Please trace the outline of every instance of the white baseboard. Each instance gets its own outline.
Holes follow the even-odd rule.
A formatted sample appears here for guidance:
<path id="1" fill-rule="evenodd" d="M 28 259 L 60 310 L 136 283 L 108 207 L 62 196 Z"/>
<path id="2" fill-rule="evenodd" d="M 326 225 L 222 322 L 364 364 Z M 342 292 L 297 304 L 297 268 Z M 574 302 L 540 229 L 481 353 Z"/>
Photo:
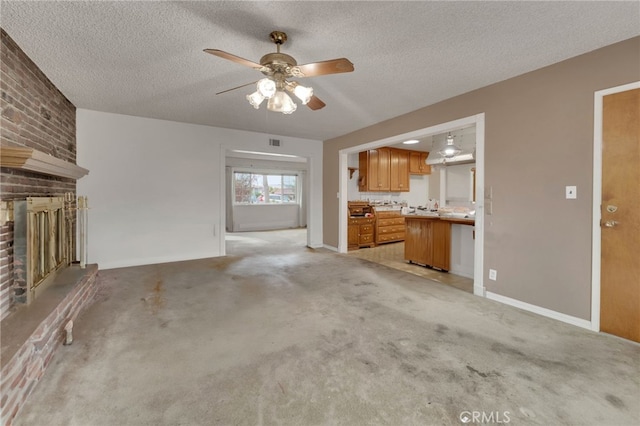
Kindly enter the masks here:
<path id="1" fill-rule="evenodd" d="M 220 252 L 211 252 L 209 253 L 198 253 L 186 254 L 179 256 L 175 256 L 139 258 L 131 259 L 133 258 L 128 258 L 125 260 L 107 261 L 103 261 L 99 263 L 91 259 L 91 263 L 98 263 L 100 266 L 100 270 L 114 269 L 119 268 L 139 266 L 166 263 L 212 258 L 221 256 Z"/>
<path id="2" fill-rule="evenodd" d="M 244 223 L 234 224 L 234 232 L 264 231 L 273 230 L 281 230 L 287 229 L 298 228 L 297 223 L 292 221 L 281 221 L 279 222 L 274 222 L 252 223 Z"/>
<path id="3" fill-rule="evenodd" d="M 559 312 L 544 308 L 524 302 L 487 291 L 486 294 L 486 298 L 531 312 L 579 327 L 592 330 L 592 326 L 590 321 L 564 314 Z"/>
<path id="4" fill-rule="evenodd" d="M 332 246 L 325 244 L 323 244 L 322 247 L 332 251 L 338 252 L 339 251 L 337 247 Z"/>

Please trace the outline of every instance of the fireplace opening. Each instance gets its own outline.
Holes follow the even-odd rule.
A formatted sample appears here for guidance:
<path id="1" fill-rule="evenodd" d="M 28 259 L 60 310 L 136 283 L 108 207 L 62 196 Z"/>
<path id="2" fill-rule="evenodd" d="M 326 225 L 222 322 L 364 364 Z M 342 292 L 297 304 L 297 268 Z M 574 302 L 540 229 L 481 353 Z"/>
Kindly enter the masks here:
<path id="1" fill-rule="evenodd" d="M 76 206 L 75 196 L 70 193 L 62 197 L 30 197 L 23 200 L 13 200 L 14 220 L 14 262 L 15 302 L 29 304 L 53 282 L 57 273 L 63 268 L 69 265 L 74 261 L 75 245 L 74 231 Z"/>

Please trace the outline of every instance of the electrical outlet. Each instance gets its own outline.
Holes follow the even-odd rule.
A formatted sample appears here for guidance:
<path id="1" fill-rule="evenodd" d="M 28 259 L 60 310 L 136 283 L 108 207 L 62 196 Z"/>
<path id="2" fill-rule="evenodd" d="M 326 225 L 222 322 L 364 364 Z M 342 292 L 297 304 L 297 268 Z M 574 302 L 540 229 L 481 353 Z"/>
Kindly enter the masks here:
<path id="1" fill-rule="evenodd" d="M 495 281 L 497 280 L 497 270 L 491 269 L 489 271 L 489 279 Z"/>
<path id="2" fill-rule="evenodd" d="M 565 190 L 566 192 L 566 199 L 576 199 L 577 197 L 577 187 L 575 186 L 566 186 Z"/>

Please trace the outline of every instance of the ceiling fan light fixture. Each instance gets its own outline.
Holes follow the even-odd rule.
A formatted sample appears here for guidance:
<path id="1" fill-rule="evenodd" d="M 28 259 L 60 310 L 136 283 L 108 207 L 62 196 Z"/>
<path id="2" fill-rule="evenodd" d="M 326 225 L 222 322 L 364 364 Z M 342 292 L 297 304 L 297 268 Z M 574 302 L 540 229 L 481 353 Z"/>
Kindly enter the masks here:
<path id="1" fill-rule="evenodd" d="M 276 82 L 269 78 L 263 78 L 257 82 L 257 91 L 265 98 L 270 99 L 276 92 Z"/>
<path id="2" fill-rule="evenodd" d="M 263 101 L 265 98 L 257 91 L 255 92 L 246 96 L 246 98 L 249 102 L 255 109 L 259 109 L 260 105 Z"/>
<path id="3" fill-rule="evenodd" d="M 310 100 L 313 95 L 313 88 L 299 85 L 296 85 L 294 92 L 295 96 L 298 97 L 303 105 L 306 105 Z"/>
<path id="4" fill-rule="evenodd" d="M 287 34 L 281 31 L 272 31 L 269 36 L 271 40 L 276 46 L 276 51 L 262 56 L 259 62 L 251 61 L 218 49 L 204 49 L 205 52 L 223 59 L 228 60 L 261 72 L 265 77 L 258 81 L 256 92 L 245 97 L 256 110 L 265 99 L 269 99 L 267 110 L 290 114 L 296 110 L 297 106 L 285 91 L 292 93 L 300 100 L 302 104 L 315 111 L 323 108 L 327 105 L 314 95 L 312 87 L 299 86 L 297 82 L 288 81 L 289 78 L 316 77 L 316 76 L 350 72 L 354 71 L 354 66 L 347 58 L 339 58 L 325 61 L 309 63 L 298 65 L 297 61 L 290 55 L 280 52 L 281 45 L 287 41 Z M 216 93 L 218 95 L 253 84 L 249 83 Z"/>
<path id="5" fill-rule="evenodd" d="M 297 105 L 293 101 L 290 96 L 283 91 L 279 90 L 268 100 L 267 109 L 274 112 L 281 112 L 284 114 L 291 114 L 297 109 Z"/>

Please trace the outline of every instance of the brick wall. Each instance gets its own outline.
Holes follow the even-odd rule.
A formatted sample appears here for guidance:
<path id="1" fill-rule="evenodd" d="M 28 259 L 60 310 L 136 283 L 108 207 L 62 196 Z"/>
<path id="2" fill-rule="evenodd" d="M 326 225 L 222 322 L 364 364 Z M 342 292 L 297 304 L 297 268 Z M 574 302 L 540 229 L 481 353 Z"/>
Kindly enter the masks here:
<path id="1" fill-rule="evenodd" d="M 75 107 L 53 84 L 36 65 L 26 55 L 4 30 L 0 28 L 1 45 L 0 54 L 0 107 L 1 111 L 0 124 L 0 143 L 4 146 L 20 146 L 29 147 L 75 164 L 76 160 L 76 134 Z M 2 201 L 21 199 L 31 196 L 60 196 L 68 192 L 76 193 L 76 184 L 74 180 L 44 175 L 6 168 L 0 168 L 0 197 Z M 13 228 L 11 221 L 0 228 L 0 320 L 9 314 L 14 303 L 13 257 L 12 252 Z"/>

